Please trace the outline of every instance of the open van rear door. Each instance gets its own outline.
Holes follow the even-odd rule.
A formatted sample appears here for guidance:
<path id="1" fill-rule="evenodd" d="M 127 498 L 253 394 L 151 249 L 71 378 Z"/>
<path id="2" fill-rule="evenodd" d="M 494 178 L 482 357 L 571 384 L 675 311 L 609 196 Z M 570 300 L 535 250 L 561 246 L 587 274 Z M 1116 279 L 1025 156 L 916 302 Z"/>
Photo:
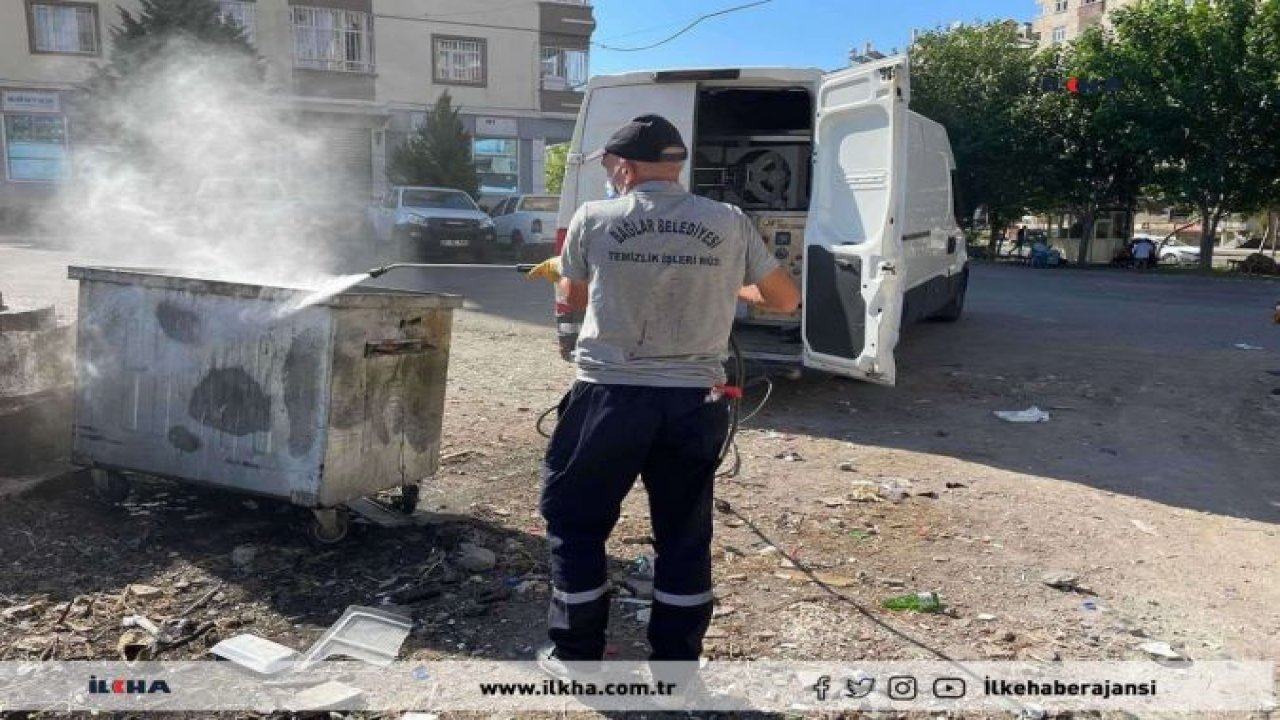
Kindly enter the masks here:
<path id="1" fill-rule="evenodd" d="M 906 150 L 909 85 L 906 56 L 899 56 L 825 75 L 818 93 L 814 151 L 815 157 L 810 208 L 805 235 L 804 300 L 802 322 L 804 364 L 808 367 L 888 385 L 895 383 L 894 350 L 898 340 L 903 301 L 905 274 L 902 239 L 904 221 L 907 160 Z"/>
<path id="2" fill-rule="evenodd" d="M 675 125 L 686 139 L 692 139 L 697 89 L 696 82 L 671 82 L 634 85 L 605 86 L 590 88 L 587 94 L 576 147 L 567 159 L 566 191 L 562 197 L 572 201 L 561 208 L 561 216 L 567 219 L 585 202 L 604 199 L 605 172 L 598 161 L 584 162 L 585 156 L 604 147 L 614 131 L 636 116 L 648 113 L 661 114 Z M 680 181 L 689 188 L 691 162 L 685 164 Z"/>

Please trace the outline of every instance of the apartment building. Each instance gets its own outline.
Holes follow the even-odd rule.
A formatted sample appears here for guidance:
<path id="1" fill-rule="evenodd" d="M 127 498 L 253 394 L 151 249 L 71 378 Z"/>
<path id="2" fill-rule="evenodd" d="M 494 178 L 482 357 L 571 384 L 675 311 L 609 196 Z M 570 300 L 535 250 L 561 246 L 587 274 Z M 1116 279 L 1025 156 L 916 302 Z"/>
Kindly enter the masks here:
<path id="1" fill-rule="evenodd" d="M 1089 28 L 1106 22 L 1109 14 L 1123 7 L 1136 3 L 1139 0 L 1037 0 L 1041 13 L 1032 23 L 1034 33 L 1038 34 L 1039 40 L 1042 47 L 1057 43 L 1067 42 L 1073 39 Z"/>
<path id="2" fill-rule="evenodd" d="M 569 140 L 588 74 L 590 39 L 595 27 L 590 0 L 531 0 L 522 4 L 504 0 L 219 0 L 223 16 L 241 26 L 266 63 L 268 79 L 284 93 L 300 126 L 322 129 L 330 140 L 334 167 L 357 179 L 353 192 L 376 193 L 384 186 L 387 155 L 426 119 L 427 110 L 446 89 L 474 138 L 474 154 L 485 194 L 542 190 L 544 147 Z M 118 7 L 135 10 L 135 0 L 6 0 L 0 4 L 0 188 L 0 221 L 48 201 L 67 172 L 76 149 L 69 140 L 71 95 L 110 54 L 109 29 L 118 23 Z"/>

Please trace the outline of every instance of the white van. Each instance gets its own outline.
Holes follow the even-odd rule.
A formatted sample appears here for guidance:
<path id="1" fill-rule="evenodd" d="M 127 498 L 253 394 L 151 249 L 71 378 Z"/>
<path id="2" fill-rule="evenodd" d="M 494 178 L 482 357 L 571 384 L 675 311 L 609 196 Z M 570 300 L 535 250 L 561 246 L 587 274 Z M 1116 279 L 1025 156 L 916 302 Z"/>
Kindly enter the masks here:
<path id="1" fill-rule="evenodd" d="M 740 69 L 659 71 L 595 77 L 589 82 L 571 144 L 557 224 L 556 249 L 561 248 L 570 219 L 581 203 L 604 198 L 605 174 L 599 162 L 584 162 L 584 156 L 603 146 L 614 130 L 632 117 L 646 113 L 662 114 L 679 128 L 691 150 L 681 182 L 697 194 L 735 204 L 754 218 L 771 250 L 803 287 L 802 308 L 790 315 L 766 314 L 741 306 L 733 334 L 748 361 L 804 366 L 887 385 L 895 384 L 894 352 L 901 324 L 924 318 L 959 319 L 969 278 L 964 237 L 954 219 L 951 176 L 955 165 L 944 127 L 908 109 L 909 81 L 905 55 L 830 73 L 809 69 Z M 556 309 L 562 356 L 570 357 L 582 317 L 557 299 Z"/>

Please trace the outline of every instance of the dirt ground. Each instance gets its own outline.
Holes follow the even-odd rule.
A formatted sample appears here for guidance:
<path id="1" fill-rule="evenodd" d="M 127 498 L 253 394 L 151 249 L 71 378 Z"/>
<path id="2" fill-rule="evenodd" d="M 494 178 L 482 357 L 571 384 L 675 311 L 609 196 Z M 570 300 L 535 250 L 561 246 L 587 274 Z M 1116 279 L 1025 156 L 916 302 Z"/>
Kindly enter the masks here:
<path id="1" fill-rule="evenodd" d="M 1190 659 L 1280 659 L 1280 397 L 1280 326 L 1270 326 L 1270 310 L 1280 284 L 981 266 L 976 267 L 967 317 L 958 324 L 914 327 L 900 347 L 899 387 L 883 388 L 817 374 L 776 382 L 767 404 L 737 435 L 743 471 L 718 486 L 715 550 L 716 608 L 706 655 L 733 659 L 1144 659 L 1141 643 L 1164 640 Z M 318 548 L 305 537 L 306 515 L 286 506 L 156 481 L 138 481 L 129 502 L 114 508 L 94 500 L 83 477 L 69 477 L 5 504 L 0 548 L 0 659 L 116 659 L 122 617 L 134 613 L 172 622 L 184 643 L 162 651 L 161 659 L 196 659 L 220 639 L 248 631 L 299 649 L 309 644 L 350 605 L 403 604 L 417 621 L 401 659 L 526 659 L 541 640 L 548 592 L 543 527 L 537 512 L 538 464 L 544 443 L 533 423 L 573 380 L 542 317 L 546 291 L 514 278 L 497 289 L 480 287 L 456 320 L 445 417 L 442 471 L 424 487 L 419 508 L 432 514 L 427 523 L 407 530 L 362 527 L 343 545 Z M 637 484 L 608 549 L 618 580 L 649 547 L 645 497 Z M 622 659 L 645 658 L 644 626 L 620 595 L 613 604 L 610 655 Z M 889 596 L 927 590 L 940 592 L 948 613 L 903 615 L 879 608 Z M 464 540 L 495 551 L 497 567 L 476 574 L 458 569 L 450 554 Z M 1003 424 L 992 413 L 1034 405 L 1050 411 L 1050 422 L 1032 425 Z M 1046 572 L 1075 576 L 1074 590 L 1047 586 Z M 751 410 L 764 395 L 757 385 L 744 402 Z"/>

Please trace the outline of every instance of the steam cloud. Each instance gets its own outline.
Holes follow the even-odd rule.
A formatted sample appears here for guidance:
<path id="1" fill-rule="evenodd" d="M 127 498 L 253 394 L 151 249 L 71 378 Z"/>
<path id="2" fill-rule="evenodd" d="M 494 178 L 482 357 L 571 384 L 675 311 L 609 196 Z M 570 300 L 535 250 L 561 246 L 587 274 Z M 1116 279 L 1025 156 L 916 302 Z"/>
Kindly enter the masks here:
<path id="1" fill-rule="evenodd" d="M 199 277 L 295 287 L 316 287 L 324 284 L 360 233 L 334 232 L 329 216 L 357 220 L 364 200 L 352 179 L 335 169 L 333 149 L 324 129 L 300 127 L 298 111 L 271 84 L 245 79 L 245 58 L 231 50 L 175 39 L 141 69 L 125 78 L 116 92 L 92 100 L 91 112 L 119 131 L 114 137 L 96 137 L 91 145 L 78 144 L 70 174 L 47 228 L 79 255 L 100 262 L 159 269 Z"/>

